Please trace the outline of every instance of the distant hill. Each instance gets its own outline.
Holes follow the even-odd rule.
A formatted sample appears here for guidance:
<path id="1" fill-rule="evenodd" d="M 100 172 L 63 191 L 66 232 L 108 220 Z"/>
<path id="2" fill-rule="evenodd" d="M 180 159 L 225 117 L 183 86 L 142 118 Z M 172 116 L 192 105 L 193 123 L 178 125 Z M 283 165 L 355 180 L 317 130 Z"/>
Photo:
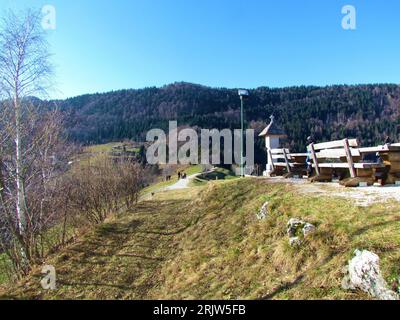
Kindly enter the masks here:
<path id="1" fill-rule="evenodd" d="M 277 120 L 285 129 L 289 135 L 288 144 L 294 150 L 303 150 L 306 137 L 312 133 L 318 141 L 349 137 L 358 137 L 363 145 L 380 144 L 386 134 L 398 141 L 399 135 L 400 86 L 389 84 L 374 85 L 307 87 L 270 88 L 264 87 L 250 90 L 250 97 L 246 103 L 245 110 L 247 126 L 260 130 L 265 126 L 270 115 L 274 114 Z M 176 83 L 159 88 L 154 87 L 136 90 L 122 90 L 99 94 L 88 94 L 56 102 L 62 110 L 68 113 L 68 129 L 71 139 L 87 144 L 108 142 L 129 138 L 144 140 L 146 132 L 153 128 L 167 129 L 168 120 L 178 120 L 179 125 L 187 125 L 205 128 L 240 128 L 239 113 L 240 103 L 236 89 L 214 88 L 188 83 Z M 258 141 L 258 145 L 262 146 L 262 141 Z"/>

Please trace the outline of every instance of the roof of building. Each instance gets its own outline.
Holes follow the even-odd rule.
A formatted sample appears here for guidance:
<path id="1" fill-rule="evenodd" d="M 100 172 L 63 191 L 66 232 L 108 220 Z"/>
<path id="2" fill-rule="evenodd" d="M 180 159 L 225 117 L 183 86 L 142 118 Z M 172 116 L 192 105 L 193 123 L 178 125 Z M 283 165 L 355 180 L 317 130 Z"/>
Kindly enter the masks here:
<path id="1" fill-rule="evenodd" d="M 271 121 L 270 123 L 259 135 L 260 137 L 269 135 L 280 136 L 286 136 L 286 134 L 284 130 L 274 122 L 274 116 L 272 116 L 270 117 Z"/>

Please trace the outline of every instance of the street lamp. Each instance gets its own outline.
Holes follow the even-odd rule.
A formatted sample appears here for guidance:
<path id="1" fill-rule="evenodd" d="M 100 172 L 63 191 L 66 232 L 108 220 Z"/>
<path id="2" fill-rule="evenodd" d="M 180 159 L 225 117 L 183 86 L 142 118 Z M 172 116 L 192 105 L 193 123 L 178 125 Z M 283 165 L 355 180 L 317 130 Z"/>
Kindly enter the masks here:
<path id="1" fill-rule="evenodd" d="M 248 99 L 249 94 L 248 90 L 240 89 L 239 88 L 238 92 L 241 102 L 241 158 L 240 165 L 241 173 L 241 177 L 244 177 L 244 158 L 243 154 L 244 146 L 243 140 L 244 128 L 244 116 L 243 118 L 244 101 L 247 97 Z"/>

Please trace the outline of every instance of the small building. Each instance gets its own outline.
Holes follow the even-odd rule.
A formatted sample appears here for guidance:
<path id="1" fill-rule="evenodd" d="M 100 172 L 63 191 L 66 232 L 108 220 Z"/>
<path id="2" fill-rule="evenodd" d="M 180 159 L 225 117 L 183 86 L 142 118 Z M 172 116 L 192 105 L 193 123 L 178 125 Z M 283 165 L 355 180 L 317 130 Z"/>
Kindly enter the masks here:
<path id="1" fill-rule="evenodd" d="M 259 134 L 259 137 L 265 137 L 266 148 L 269 149 L 277 149 L 281 147 L 281 141 L 286 138 L 287 138 L 287 136 L 285 132 L 274 120 L 275 120 L 273 115 L 271 115 L 270 118 L 270 122 L 268 126 Z M 267 167 L 266 165 L 266 170 L 263 175 L 269 176 L 269 175 L 272 171 L 272 163 L 278 161 L 273 159 L 271 159 L 268 155 Z"/>

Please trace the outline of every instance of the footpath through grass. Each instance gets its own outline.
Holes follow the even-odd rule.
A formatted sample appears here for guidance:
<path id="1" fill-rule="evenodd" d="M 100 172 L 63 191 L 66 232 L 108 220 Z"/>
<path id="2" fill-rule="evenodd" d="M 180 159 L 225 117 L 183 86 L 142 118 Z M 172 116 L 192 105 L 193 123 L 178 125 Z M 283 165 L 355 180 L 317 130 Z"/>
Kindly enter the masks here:
<path id="1" fill-rule="evenodd" d="M 177 166 L 176 170 L 175 171 L 171 176 L 171 180 L 167 181 L 163 180 L 155 183 L 145 188 L 141 191 L 141 195 L 145 195 L 150 193 L 159 191 L 174 184 L 178 181 L 178 174 L 177 176 L 178 171 L 184 172 L 189 176 L 194 174 L 201 173 L 203 169 L 201 165 L 193 165 L 189 166 Z"/>
<path id="2" fill-rule="evenodd" d="M 381 268 L 387 281 L 400 275 L 400 220 L 398 203 L 381 204 L 363 208 L 354 206 L 352 202 L 347 200 L 299 194 L 296 186 L 285 183 L 268 183 L 263 179 L 245 179 L 209 182 L 193 188 L 158 193 L 151 200 L 141 202 L 134 211 L 127 212 L 101 225 L 74 244 L 48 259 L 45 263 L 55 265 L 58 279 L 58 288 L 54 291 L 46 291 L 40 288 L 40 268 L 35 269 L 28 278 L 0 293 L 3 298 L 58 299 L 282 299 L 368 299 L 364 293 L 343 291 L 340 285 L 343 275 L 341 271 L 356 248 L 370 250 L 381 256 Z M 286 232 L 286 223 L 292 217 L 299 217 L 316 225 L 317 231 L 298 249 L 290 248 Z M 256 214 L 265 201 L 269 201 L 269 214 L 265 220 L 257 220 Z"/>

